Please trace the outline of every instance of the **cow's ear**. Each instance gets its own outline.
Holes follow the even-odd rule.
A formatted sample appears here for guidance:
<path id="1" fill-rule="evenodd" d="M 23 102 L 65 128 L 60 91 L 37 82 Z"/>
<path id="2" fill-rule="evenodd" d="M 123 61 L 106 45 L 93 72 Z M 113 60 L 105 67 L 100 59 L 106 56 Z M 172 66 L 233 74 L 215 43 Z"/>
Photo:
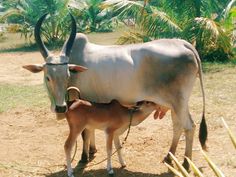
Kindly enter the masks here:
<path id="1" fill-rule="evenodd" d="M 42 71 L 43 69 L 43 65 L 41 64 L 33 64 L 31 65 L 26 65 L 22 66 L 23 68 L 28 70 L 34 73 L 37 73 Z"/>
<path id="2" fill-rule="evenodd" d="M 87 68 L 83 66 L 71 64 L 68 65 L 70 71 L 73 72 L 83 72 L 87 70 L 89 68 Z"/>

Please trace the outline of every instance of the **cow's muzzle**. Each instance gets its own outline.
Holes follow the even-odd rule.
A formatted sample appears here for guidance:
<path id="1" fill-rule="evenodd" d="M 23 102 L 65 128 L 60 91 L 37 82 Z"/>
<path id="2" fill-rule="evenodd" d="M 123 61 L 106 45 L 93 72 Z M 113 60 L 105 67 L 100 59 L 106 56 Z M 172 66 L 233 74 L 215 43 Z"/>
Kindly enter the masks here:
<path id="1" fill-rule="evenodd" d="M 56 104 L 55 111 L 57 113 L 65 113 L 67 110 L 67 106 L 57 106 Z"/>

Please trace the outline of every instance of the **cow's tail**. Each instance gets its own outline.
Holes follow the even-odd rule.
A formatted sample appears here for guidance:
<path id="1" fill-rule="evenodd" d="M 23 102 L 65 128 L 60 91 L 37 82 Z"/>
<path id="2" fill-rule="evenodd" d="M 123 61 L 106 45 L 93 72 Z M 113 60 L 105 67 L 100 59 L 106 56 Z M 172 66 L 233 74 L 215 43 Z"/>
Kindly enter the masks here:
<path id="1" fill-rule="evenodd" d="M 203 83 L 202 68 L 201 61 L 199 55 L 197 51 L 193 46 L 189 44 L 189 45 L 185 46 L 193 52 L 198 64 L 199 70 L 199 75 L 200 83 L 203 99 L 203 104 L 202 119 L 200 124 L 199 135 L 199 140 L 201 144 L 202 148 L 202 149 L 206 150 L 207 149 L 206 142 L 208 134 L 206 121 L 205 116 L 205 95 Z"/>

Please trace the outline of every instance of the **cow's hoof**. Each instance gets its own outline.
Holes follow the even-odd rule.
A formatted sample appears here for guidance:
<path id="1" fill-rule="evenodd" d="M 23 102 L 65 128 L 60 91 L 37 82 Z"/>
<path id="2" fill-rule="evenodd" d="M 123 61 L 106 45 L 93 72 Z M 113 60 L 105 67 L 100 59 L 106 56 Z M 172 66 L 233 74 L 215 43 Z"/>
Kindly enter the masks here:
<path id="1" fill-rule="evenodd" d="M 82 153 L 81 158 L 79 162 L 80 163 L 88 163 L 89 162 L 88 157 L 86 153 Z"/>
<path id="2" fill-rule="evenodd" d="M 162 162 L 164 163 L 164 162 L 172 166 L 173 166 L 171 158 L 168 156 L 166 156 L 163 160 Z"/>
<path id="3" fill-rule="evenodd" d="M 126 167 L 126 163 L 122 163 L 121 166 L 122 169 Z"/>
<path id="4" fill-rule="evenodd" d="M 85 164 L 89 162 L 87 159 L 82 159 L 80 160 L 79 161 L 80 164 Z"/>
<path id="5" fill-rule="evenodd" d="M 97 151 L 97 149 L 95 148 L 90 147 L 89 152 L 90 155 L 94 155 Z"/>
<path id="6" fill-rule="evenodd" d="M 95 154 L 96 153 L 90 153 L 89 156 L 89 161 L 91 161 L 96 157 Z"/>
<path id="7" fill-rule="evenodd" d="M 182 165 L 189 173 L 190 170 L 190 166 L 187 160 L 188 159 L 184 159 L 184 161 Z"/>
<path id="8" fill-rule="evenodd" d="M 90 146 L 89 155 L 89 161 L 92 161 L 95 157 L 95 153 L 97 153 L 97 149 L 95 148 L 91 148 Z"/>

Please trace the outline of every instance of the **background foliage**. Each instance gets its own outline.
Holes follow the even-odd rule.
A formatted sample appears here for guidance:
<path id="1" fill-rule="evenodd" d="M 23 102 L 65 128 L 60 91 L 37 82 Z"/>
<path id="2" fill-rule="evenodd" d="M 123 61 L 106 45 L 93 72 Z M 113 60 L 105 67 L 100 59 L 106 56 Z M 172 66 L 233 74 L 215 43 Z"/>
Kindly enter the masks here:
<path id="1" fill-rule="evenodd" d="M 117 42 L 121 44 L 127 43 L 146 42 L 154 39 L 163 38 L 181 38 L 186 40 L 195 45 L 202 59 L 210 61 L 226 61 L 235 57 L 235 29 L 236 13 L 235 0 L 178 0 L 174 1 L 170 0 L 105 0 L 60 0 L 10 0 L 0 2 L 4 8 L 4 12 L 0 16 L 0 21 L 16 25 L 10 26 L 8 30 L 12 32 L 17 31 L 21 33 L 27 40 L 31 39 L 33 32 L 34 26 L 38 18 L 45 13 L 49 13 L 50 15 L 43 27 L 43 35 L 47 42 L 54 45 L 65 41 L 67 35 L 70 31 L 70 19 L 68 15 L 68 8 L 77 19 L 78 32 L 82 32 L 86 33 L 93 32 L 109 32 L 114 30 L 117 26 L 118 22 L 121 22 L 130 29 L 123 34 Z"/>
<path id="2" fill-rule="evenodd" d="M 233 24 L 236 18 L 235 7 L 235 0 L 215 0 L 217 1 L 209 0 L 183 0 L 185 1 L 179 0 L 174 1 L 168 0 L 162 0 L 158 1 L 150 0 L 131 1 L 113 0 L 107 0 L 107 2 L 114 11 L 120 11 L 118 16 L 120 20 L 131 19 L 135 22 L 134 28 L 120 38 L 119 43 L 123 44 L 126 43 L 133 43 L 142 41 L 144 42 L 159 38 L 182 38 L 194 44 L 200 55 L 204 59 L 211 61 L 217 61 L 215 60 L 225 61 L 233 57 L 233 47 L 235 47 L 235 35 L 233 35 Z"/>

